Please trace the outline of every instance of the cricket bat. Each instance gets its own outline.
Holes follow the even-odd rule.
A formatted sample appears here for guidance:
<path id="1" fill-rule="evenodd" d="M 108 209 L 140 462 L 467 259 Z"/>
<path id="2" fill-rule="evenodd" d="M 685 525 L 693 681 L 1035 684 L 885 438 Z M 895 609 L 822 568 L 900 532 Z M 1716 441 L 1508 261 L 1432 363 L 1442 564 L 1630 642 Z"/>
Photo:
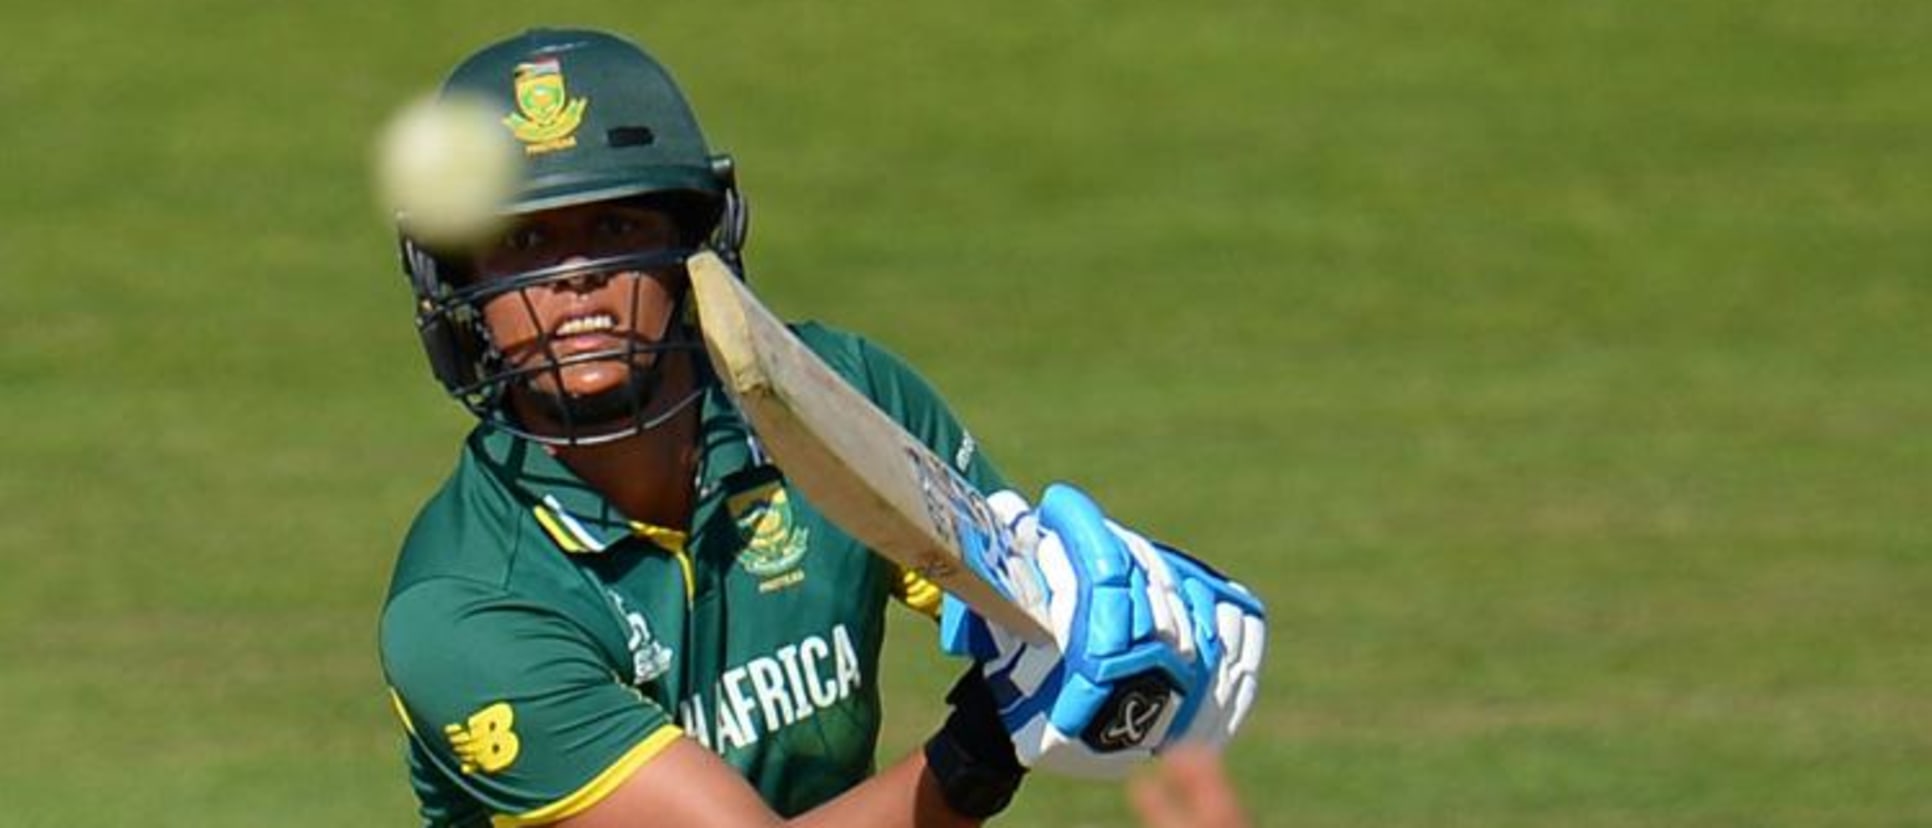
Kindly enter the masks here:
<path id="1" fill-rule="evenodd" d="M 995 518 L 984 497 L 956 471 L 827 366 L 752 294 L 744 282 L 717 256 L 709 251 L 692 256 L 687 263 L 706 349 L 717 374 L 773 460 L 810 503 L 842 530 L 883 556 L 920 575 L 965 602 L 992 623 L 1037 645 L 1052 643 L 1045 594 L 1034 566 L 1015 551 L 1012 534 Z"/>

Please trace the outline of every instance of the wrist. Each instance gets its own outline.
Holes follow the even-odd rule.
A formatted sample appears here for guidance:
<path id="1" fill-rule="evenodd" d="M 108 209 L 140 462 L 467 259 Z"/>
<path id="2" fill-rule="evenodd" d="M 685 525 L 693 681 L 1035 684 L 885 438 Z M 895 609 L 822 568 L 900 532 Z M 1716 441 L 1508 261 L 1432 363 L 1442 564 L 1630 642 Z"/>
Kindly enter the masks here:
<path id="1" fill-rule="evenodd" d="M 978 819 L 991 817 L 1008 807 L 1027 770 L 1018 760 L 991 695 L 976 665 L 965 674 L 946 697 L 952 708 L 944 725 L 924 746 L 925 763 L 948 807 L 962 816 Z"/>

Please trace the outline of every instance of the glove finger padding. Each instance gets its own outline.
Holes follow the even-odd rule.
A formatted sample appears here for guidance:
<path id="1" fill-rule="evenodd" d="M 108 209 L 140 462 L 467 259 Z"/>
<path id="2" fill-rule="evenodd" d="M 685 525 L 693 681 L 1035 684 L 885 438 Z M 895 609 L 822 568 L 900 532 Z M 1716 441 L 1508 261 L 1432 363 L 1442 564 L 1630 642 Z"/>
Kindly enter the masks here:
<path id="1" fill-rule="evenodd" d="M 1238 730 L 1252 705 L 1266 644 L 1265 607 L 1249 590 L 1184 552 L 1164 545 L 1155 544 L 1179 579 L 1208 674 L 1206 684 L 1184 705 L 1179 739 L 1219 748 Z"/>
<path id="2" fill-rule="evenodd" d="M 1157 554 L 1137 554 L 1089 497 L 1073 487 L 1057 483 L 1046 490 L 1039 512 L 1042 529 L 1048 530 L 1040 545 L 1043 553 L 1057 540 L 1077 576 L 1081 613 L 1075 617 L 1071 636 L 1063 643 L 1069 673 L 1093 685 L 1093 705 L 1074 708 L 1055 722 L 1064 728 L 1090 722 L 1115 689 L 1128 679 L 1159 672 L 1177 694 L 1198 683 L 1191 646 L 1182 647 L 1173 642 L 1193 638 L 1169 622 L 1164 636 L 1155 606 L 1171 611 L 1172 578 Z M 1096 749 L 1106 751 L 1160 744 L 1163 734 L 1149 731 L 1148 715 L 1166 712 L 1142 710 L 1143 721 L 1119 723 L 1134 726 L 1115 730 L 1111 739 L 1088 739 Z M 1142 698 L 1141 705 L 1167 706 L 1175 699 Z"/>

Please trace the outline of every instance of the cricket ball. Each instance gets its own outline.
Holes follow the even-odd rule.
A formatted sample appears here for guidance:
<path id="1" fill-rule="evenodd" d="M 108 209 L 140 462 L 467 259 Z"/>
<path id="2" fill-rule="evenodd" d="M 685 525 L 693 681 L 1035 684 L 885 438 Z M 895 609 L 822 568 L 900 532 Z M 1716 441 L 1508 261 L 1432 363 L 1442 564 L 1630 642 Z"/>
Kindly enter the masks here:
<path id="1" fill-rule="evenodd" d="M 458 249 L 481 243 L 501 228 L 505 209 L 515 192 L 522 165 L 521 153 L 497 112 L 481 99 L 428 95 L 401 107 L 384 128 L 374 150 L 377 193 L 384 206 L 409 236 L 432 247 Z"/>

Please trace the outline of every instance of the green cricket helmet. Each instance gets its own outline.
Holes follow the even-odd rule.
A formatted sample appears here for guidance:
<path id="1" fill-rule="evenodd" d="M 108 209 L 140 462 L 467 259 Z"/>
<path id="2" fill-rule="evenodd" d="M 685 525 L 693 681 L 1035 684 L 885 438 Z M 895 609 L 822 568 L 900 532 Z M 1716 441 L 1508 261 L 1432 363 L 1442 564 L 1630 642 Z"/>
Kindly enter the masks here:
<path id="1" fill-rule="evenodd" d="M 606 32 L 538 28 L 488 46 L 460 63 L 442 85 L 441 96 L 479 99 L 501 114 L 501 123 L 523 152 L 520 185 L 502 212 L 513 215 L 612 200 L 639 200 L 670 213 L 681 231 L 684 246 L 573 262 L 481 281 L 472 277 L 468 251 L 437 250 L 401 232 L 402 259 L 416 297 L 416 322 L 434 374 L 447 391 L 482 421 L 546 443 L 587 444 L 622 438 L 662 423 L 696 399 L 696 390 L 679 401 L 656 401 L 659 372 L 651 353 L 701 348 L 678 307 L 667 330 L 648 343 L 633 340 L 621 348 L 561 357 L 547 347 L 539 364 L 510 365 L 483 325 L 481 307 L 493 298 L 560 282 L 677 266 L 700 247 L 710 248 L 738 269 L 748 218 L 728 156 L 711 154 L 687 101 L 664 67 L 634 43 Z M 564 366 L 600 360 L 627 363 L 631 382 L 596 398 L 544 398 L 545 419 L 562 424 L 561 433 L 533 430 L 508 411 L 508 393 L 547 374 L 560 381 Z"/>

